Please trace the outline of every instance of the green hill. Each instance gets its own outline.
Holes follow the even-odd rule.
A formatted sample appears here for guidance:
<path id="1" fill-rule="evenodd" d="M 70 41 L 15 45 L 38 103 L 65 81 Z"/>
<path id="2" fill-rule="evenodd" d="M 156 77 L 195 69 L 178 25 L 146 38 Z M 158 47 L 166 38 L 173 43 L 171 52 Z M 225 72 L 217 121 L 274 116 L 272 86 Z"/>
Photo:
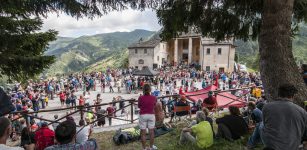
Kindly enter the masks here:
<path id="1" fill-rule="evenodd" d="M 129 45 L 137 41 L 141 38 L 147 39 L 156 32 L 137 29 L 131 32 L 115 32 L 111 33 L 99 34 L 91 36 L 84 36 L 77 38 L 62 37 L 58 37 L 57 40 L 50 43 L 49 48 L 46 53 L 46 55 L 55 55 L 57 59 L 55 63 L 46 71 L 47 75 L 53 76 L 57 74 L 61 74 L 69 72 L 84 71 L 86 67 L 90 70 L 89 66 L 93 66 L 100 62 L 105 62 L 105 60 L 110 60 L 110 58 L 117 59 L 119 60 L 116 62 L 121 62 L 124 56 L 128 57 L 126 49 Z"/>

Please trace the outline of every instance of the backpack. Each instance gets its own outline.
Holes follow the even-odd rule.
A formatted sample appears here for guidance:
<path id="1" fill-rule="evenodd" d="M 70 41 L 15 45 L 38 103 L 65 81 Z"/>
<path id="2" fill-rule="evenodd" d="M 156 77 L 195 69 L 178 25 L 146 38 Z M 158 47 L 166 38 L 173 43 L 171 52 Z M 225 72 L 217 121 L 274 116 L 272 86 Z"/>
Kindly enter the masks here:
<path id="1" fill-rule="evenodd" d="M 140 139 L 140 129 L 137 127 L 133 127 L 135 128 L 123 129 L 125 130 L 120 129 L 116 131 L 115 135 L 113 136 L 113 140 L 116 145 L 126 144 Z"/>

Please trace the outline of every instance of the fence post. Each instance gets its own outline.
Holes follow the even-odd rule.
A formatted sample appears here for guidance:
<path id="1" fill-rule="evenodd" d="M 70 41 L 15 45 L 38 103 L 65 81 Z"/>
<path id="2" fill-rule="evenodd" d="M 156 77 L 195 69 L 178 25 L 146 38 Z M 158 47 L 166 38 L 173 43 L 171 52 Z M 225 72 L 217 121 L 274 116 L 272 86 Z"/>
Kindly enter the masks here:
<path id="1" fill-rule="evenodd" d="M 131 107 L 130 105 L 131 109 L 131 112 L 130 110 L 131 116 L 131 123 L 135 122 L 133 120 L 134 116 L 133 118 L 134 113 L 133 106 L 134 103 L 131 101 L 130 102 Z"/>
<path id="2" fill-rule="evenodd" d="M 83 106 L 78 107 L 80 108 L 81 121 L 82 120 L 84 120 L 84 117 Z"/>

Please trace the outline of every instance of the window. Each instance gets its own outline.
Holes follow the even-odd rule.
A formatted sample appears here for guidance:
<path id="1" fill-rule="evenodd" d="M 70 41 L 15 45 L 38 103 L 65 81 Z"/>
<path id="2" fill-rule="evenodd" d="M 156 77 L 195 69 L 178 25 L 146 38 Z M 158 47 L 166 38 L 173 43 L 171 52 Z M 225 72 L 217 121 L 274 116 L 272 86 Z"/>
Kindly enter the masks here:
<path id="1" fill-rule="evenodd" d="M 147 54 L 147 49 L 144 49 L 144 54 Z"/>
<path id="2" fill-rule="evenodd" d="M 137 62 L 140 64 L 144 64 L 144 60 L 142 59 L 141 59 Z"/>
<path id="3" fill-rule="evenodd" d="M 210 48 L 207 48 L 207 53 L 205 54 L 210 55 Z"/>
<path id="4" fill-rule="evenodd" d="M 157 56 L 157 61 L 159 61 L 159 56 Z"/>
<path id="5" fill-rule="evenodd" d="M 139 53 L 138 52 L 136 48 L 135 50 L 135 54 Z"/>
<path id="6" fill-rule="evenodd" d="M 222 53 L 222 48 L 218 48 L 218 55 L 221 55 Z"/>
<path id="7" fill-rule="evenodd" d="M 206 71 L 210 71 L 210 66 L 206 66 Z"/>

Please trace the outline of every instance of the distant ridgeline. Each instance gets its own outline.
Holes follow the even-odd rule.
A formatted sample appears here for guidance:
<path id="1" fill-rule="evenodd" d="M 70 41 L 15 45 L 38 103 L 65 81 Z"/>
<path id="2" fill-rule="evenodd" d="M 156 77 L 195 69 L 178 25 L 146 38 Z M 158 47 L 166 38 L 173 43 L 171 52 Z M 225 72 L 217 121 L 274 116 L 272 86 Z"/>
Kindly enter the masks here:
<path id="1" fill-rule="evenodd" d="M 141 30 L 138 29 L 131 32 L 116 32 L 110 33 L 100 34 L 89 36 L 82 36 L 77 38 L 63 37 L 58 37 L 57 40 L 50 43 L 49 48 L 45 55 L 55 55 L 57 59 L 55 63 L 45 72 L 47 76 L 53 76 L 57 74 L 64 74 L 72 72 L 85 71 L 91 71 L 104 69 L 108 66 L 105 64 L 109 64 L 109 67 L 124 67 L 126 59 L 124 58 L 128 58 L 127 46 L 138 41 L 140 38 L 147 39 L 152 36 L 155 32 L 151 31 Z"/>
<path id="2" fill-rule="evenodd" d="M 156 32 L 138 29 L 131 32 L 117 32 L 78 37 L 79 38 L 59 37 L 57 40 L 50 43 L 49 48 L 45 55 L 55 55 L 57 58 L 56 62 L 45 72 L 48 76 L 53 76 L 57 74 L 65 74 L 73 72 L 84 71 L 89 72 L 99 70 L 104 70 L 108 67 L 116 68 L 127 67 L 128 59 L 127 47 L 131 44 L 136 42 L 141 39 L 146 40 L 153 36 Z M 258 71 L 258 43 L 257 41 L 250 41 L 244 42 L 240 40 L 235 41 L 237 57 L 237 61 L 244 64 L 246 63 L 247 67 Z M 302 24 L 300 30 L 293 41 L 293 50 L 295 59 L 298 64 L 305 63 L 307 62 L 307 26 Z"/>

